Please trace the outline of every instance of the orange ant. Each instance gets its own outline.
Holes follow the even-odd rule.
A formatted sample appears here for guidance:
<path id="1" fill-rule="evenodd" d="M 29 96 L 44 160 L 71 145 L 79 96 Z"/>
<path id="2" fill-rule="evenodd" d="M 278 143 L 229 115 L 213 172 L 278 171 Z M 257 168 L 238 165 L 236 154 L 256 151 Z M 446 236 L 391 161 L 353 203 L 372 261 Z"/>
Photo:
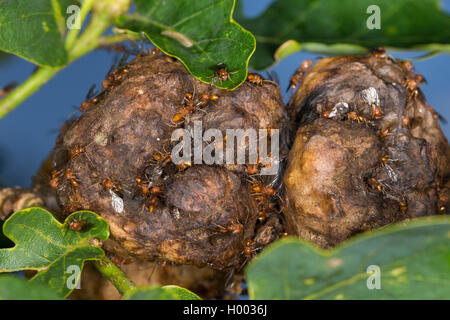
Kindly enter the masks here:
<path id="1" fill-rule="evenodd" d="M 221 85 L 223 81 L 229 80 L 231 81 L 232 80 L 230 75 L 233 74 L 237 73 L 239 71 L 228 72 L 227 69 L 226 65 L 224 63 L 220 63 L 215 66 L 215 75 L 211 78 L 213 78 L 212 81 L 214 83 L 218 81 L 219 81 Z"/>
<path id="2" fill-rule="evenodd" d="M 161 185 L 157 186 L 155 186 L 150 189 L 150 191 L 151 193 L 156 195 L 157 194 L 161 194 L 163 193 L 163 189 Z"/>
<path id="3" fill-rule="evenodd" d="M 257 164 L 247 164 L 246 166 L 246 170 L 247 174 L 252 175 L 257 174 L 259 171 L 259 165 Z"/>
<path id="4" fill-rule="evenodd" d="M 370 177 L 368 181 L 369 185 L 373 188 L 375 188 L 380 192 L 382 192 L 382 187 L 381 185 L 375 178 L 371 177 L 371 179 Z"/>
<path id="5" fill-rule="evenodd" d="M 381 118 L 382 114 L 382 112 L 381 108 L 380 108 L 376 106 L 375 106 L 372 111 L 372 116 L 377 119 Z"/>
<path id="6" fill-rule="evenodd" d="M 372 50 L 372 54 L 376 57 L 381 58 L 386 58 L 388 56 L 384 48 L 383 47 L 380 47 L 376 48 Z"/>
<path id="7" fill-rule="evenodd" d="M 414 79 L 408 79 L 405 85 L 406 87 L 410 92 L 412 97 L 416 98 L 420 93 L 418 89 L 418 84 L 416 80 Z"/>
<path id="8" fill-rule="evenodd" d="M 144 181 L 140 178 L 136 178 L 136 181 L 141 190 L 142 194 L 145 195 L 149 193 L 149 183 L 148 181 Z"/>
<path id="9" fill-rule="evenodd" d="M 330 115 L 331 112 L 329 111 L 325 111 L 321 113 L 321 118 L 328 119 Z"/>
<path id="10" fill-rule="evenodd" d="M 230 232 L 233 234 L 238 234 L 242 233 L 243 229 L 243 225 L 241 223 L 237 222 L 233 222 L 230 226 L 224 227 L 216 224 L 221 230 L 222 233 Z"/>
<path id="11" fill-rule="evenodd" d="M 59 176 L 58 178 L 59 172 L 55 169 L 51 171 L 51 179 L 49 183 L 50 187 L 54 189 L 56 189 L 58 187 L 59 183 Z"/>
<path id="12" fill-rule="evenodd" d="M 400 211 L 403 215 L 404 214 L 407 212 L 408 206 L 407 208 L 407 203 L 405 201 L 400 201 L 399 203 L 400 207 Z"/>
<path id="13" fill-rule="evenodd" d="M 119 189 L 114 183 L 111 179 L 105 179 L 107 180 L 103 181 L 103 186 L 108 190 L 112 191 L 116 193 L 120 190 Z"/>
<path id="14" fill-rule="evenodd" d="M 199 106 L 204 104 L 208 101 L 216 101 L 220 98 L 218 96 L 214 94 L 210 95 L 206 94 L 202 94 L 199 99 L 200 99 L 200 103 L 199 101 L 196 106 Z"/>
<path id="15" fill-rule="evenodd" d="M 97 93 L 95 91 L 95 84 L 91 86 L 86 96 L 85 101 L 81 103 L 80 110 L 81 112 L 85 112 L 86 111 L 94 105 L 96 105 L 99 101 L 100 100 L 96 97 Z"/>
<path id="16" fill-rule="evenodd" d="M 359 123 L 363 122 L 367 124 L 368 122 L 369 121 L 362 116 L 357 114 L 356 112 L 352 111 L 348 113 L 348 119 L 352 121 L 357 121 Z"/>
<path id="17" fill-rule="evenodd" d="M 183 102 L 183 106 L 181 110 L 175 114 L 172 118 L 172 122 L 179 124 L 179 123 L 183 122 L 186 117 L 186 116 L 195 111 L 195 109 L 204 105 L 209 101 L 215 101 L 219 98 L 217 97 L 219 96 L 215 95 L 202 94 L 197 102 L 194 99 L 193 94 L 189 93 L 187 93 L 184 98 Z"/>
<path id="18" fill-rule="evenodd" d="M 251 83 L 257 85 L 263 85 L 264 80 L 263 79 L 259 74 L 253 73 L 249 73 L 247 77 L 247 80 Z"/>
<path id="19" fill-rule="evenodd" d="M 4 97 L 10 93 L 17 85 L 16 81 L 8 84 L 1 89 L 0 90 L 0 99 Z"/>
<path id="20" fill-rule="evenodd" d="M 404 116 L 401 121 L 402 121 L 402 123 L 405 127 L 409 127 L 410 123 L 410 121 L 409 117 L 405 116 Z"/>
<path id="21" fill-rule="evenodd" d="M 263 208 L 259 211 L 258 220 L 261 224 L 262 223 L 266 220 L 267 216 L 267 212 L 266 212 L 265 208 Z"/>
<path id="22" fill-rule="evenodd" d="M 414 76 L 416 81 L 421 84 L 423 83 L 427 83 L 426 79 L 420 74 L 415 74 L 415 76 Z"/>
<path id="23" fill-rule="evenodd" d="M 153 155 L 152 157 L 154 161 L 158 164 L 160 164 L 164 165 L 170 162 L 171 160 L 171 155 L 169 152 L 165 152 L 165 153 L 160 152 L 158 153 Z"/>
<path id="24" fill-rule="evenodd" d="M 72 159 L 78 155 L 85 151 L 84 148 L 80 146 L 78 146 L 74 147 L 74 148 L 70 150 L 70 154 L 69 154 L 71 159 Z"/>
<path id="25" fill-rule="evenodd" d="M 404 60 L 401 64 L 404 69 L 410 72 L 414 70 L 414 67 L 412 63 L 410 62 L 412 61 L 407 60 L 405 62 Z"/>
<path id="26" fill-rule="evenodd" d="M 253 181 L 251 187 L 254 195 L 262 195 L 271 196 L 275 195 L 276 192 L 274 188 L 272 187 L 263 185 L 261 182 L 257 181 Z"/>
<path id="27" fill-rule="evenodd" d="M 84 227 L 86 225 L 86 221 L 81 220 L 81 216 L 80 219 L 76 219 L 76 218 L 73 219 L 69 222 L 68 227 L 70 230 L 77 231 L 81 231 Z"/>
<path id="28" fill-rule="evenodd" d="M 382 130 L 380 134 L 382 138 L 387 137 L 390 133 L 389 128 L 386 128 Z"/>
<path id="29" fill-rule="evenodd" d="M 192 164 L 190 161 L 188 161 L 178 164 L 178 168 L 180 172 L 185 170 L 189 167 L 193 165 Z"/>
<path id="30" fill-rule="evenodd" d="M 246 257 L 249 258 L 252 256 L 254 251 L 255 251 L 254 246 L 254 241 L 250 238 L 248 238 L 245 243 L 245 245 L 244 252 Z"/>
<path id="31" fill-rule="evenodd" d="M 81 106 L 80 107 L 80 111 L 84 112 L 88 110 L 88 109 L 99 102 L 98 98 L 92 98 L 91 100 L 82 102 Z"/>
<path id="32" fill-rule="evenodd" d="M 150 54 L 157 55 L 158 55 L 162 53 L 162 52 L 159 48 L 155 46 L 150 52 L 152 53 Z"/>
<path id="33" fill-rule="evenodd" d="M 312 65 L 313 64 L 313 60 L 304 60 L 299 67 L 292 76 L 291 76 L 289 85 L 286 91 L 289 91 L 289 89 L 295 89 L 297 86 L 299 82 L 303 77 L 304 75 Z"/>
<path id="34" fill-rule="evenodd" d="M 152 195 L 148 198 L 149 206 L 148 204 L 148 209 L 149 213 L 153 213 L 155 209 L 156 206 L 159 202 L 160 201 L 158 197 L 154 195 Z"/>
<path id="35" fill-rule="evenodd" d="M 87 148 L 92 142 L 83 147 L 81 146 L 76 146 L 69 151 L 69 158 L 72 159 L 73 159 L 83 153 L 86 157 L 88 161 L 92 163 L 91 159 L 90 158 L 87 153 Z"/>
<path id="36" fill-rule="evenodd" d="M 79 185 L 78 181 L 76 180 L 76 176 L 69 170 L 71 169 L 66 169 L 65 171 L 65 175 L 66 179 L 70 181 L 71 185 L 75 187 L 78 187 Z"/>

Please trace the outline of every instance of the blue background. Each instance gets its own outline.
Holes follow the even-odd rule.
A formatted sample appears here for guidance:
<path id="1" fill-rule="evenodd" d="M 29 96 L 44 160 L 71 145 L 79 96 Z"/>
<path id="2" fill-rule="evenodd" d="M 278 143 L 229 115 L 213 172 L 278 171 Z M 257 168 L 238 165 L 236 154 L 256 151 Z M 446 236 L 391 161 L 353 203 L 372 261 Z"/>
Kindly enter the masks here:
<path id="1" fill-rule="evenodd" d="M 10 186 L 14 185 L 27 186 L 31 185 L 31 178 L 36 172 L 53 147 L 60 127 L 70 117 L 76 115 L 76 110 L 73 106 L 79 106 L 84 99 L 90 87 L 95 83 L 98 89 L 114 59 L 114 55 L 104 50 L 97 50 L 82 58 L 66 68 L 30 98 L 11 113 L 0 121 L 0 182 L 4 185 Z M 422 88 L 429 103 L 446 118 L 450 120 L 450 111 L 448 107 L 450 99 L 449 81 L 450 73 L 450 55 L 442 54 L 432 58 L 414 63 L 417 72 L 421 73 L 428 81 Z M 33 64 L 14 56 L 0 60 L 0 88 L 12 81 L 22 82 L 28 78 L 34 68 Z M 300 52 L 289 57 L 271 69 L 277 72 L 280 78 L 282 89 L 286 88 L 291 74 L 298 66 L 302 60 L 315 57 L 315 54 Z M 271 0 L 249 0 L 244 2 L 244 11 L 249 16 L 255 16 L 262 12 L 271 2 Z M 420 56 L 422 52 L 407 53 L 391 52 L 395 57 L 408 58 Z M 446 0 L 441 2 L 446 11 L 450 13 L 450 0 Z M 446 136 L 450 138 L 450 125 L 442 125 Z"/>

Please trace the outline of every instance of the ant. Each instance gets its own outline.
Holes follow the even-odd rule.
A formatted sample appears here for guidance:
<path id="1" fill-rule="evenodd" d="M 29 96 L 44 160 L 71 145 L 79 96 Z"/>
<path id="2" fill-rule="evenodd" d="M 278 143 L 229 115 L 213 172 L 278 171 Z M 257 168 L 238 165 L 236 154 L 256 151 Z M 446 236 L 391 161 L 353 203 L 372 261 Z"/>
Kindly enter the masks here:
<path id="1" fill-rule="evenodd" d="M 410 94 L 414 97 L 417 97 L 419 95 L 418 84 L 416 80 L 414 79 L 408 79 L 405 85 L 407 89 L 412 93 Z"/>
<path id="2" fill-rule="evenodd" d="M 249 73 L 247 77 L 247 79 L 250 83 L 258 85 L 263 85 L 264 80 L 263 79 L 259 74 L 253 73 Z"/>
<path id="3" fill-rule="evenodd" d="M 402 62 L 401 63 L 402 67 L 406 70 L 410 72 L 414 70 L 414 67 L 410 60 L 406 60 Z"/>
<path id="4" fill-rule="evenodd" d="M 384 138 L 391 134 L 390 130 L 388 129 L 390 128 L 386 128 L 382 130 L 380 134 L 381 137 Z"/>
<path id="5" fill-rule="evenodd" d="M 437 120 L 441 120 L 444 124 L 446 124 L 448 123 L 446 119 L 440 114 L 434 110 L 434 109 L 431 105 L 427 105 L 426 107 L 428 111 L 432 114 L 433 118 L 433 119 Z"/>
<path id="6" fill-rule="evenodd" d="M 103 181 L 103 186 L 108 190 L 112 191 L 116 193 L 119 193 L 120 189 L 111 179 L 107 179 Z"/>
<path id="7" fill-rule="evenodd" d="M 262 223 L 267 219 L 267 213 L 265 209 L 266 208 L 262 208 L 259 212 L 258 216 L 258 220 L 261 224 Z"/>
<path id="8" fill-rule="evenodd" d="M 376 119 L 378 119 L 382 117 L 382 112 L 381 108 L 377 107 L 379 106 L 374 106 L 373 110 L 372 111 L 372 116 Z"/>
<path id="9" fill-rule="evenodd" d="M 149 181 L 145 181 L 140 178 L 136 178 L 136 181 L 141 190 L 141 192 L 143 195 L 147 195 L 148 194 L 150 189 L 149 188 Z"/>
<path id="10" fill-rule="evenodd" d="M 148 199 L 148 209 L 149 213 L 153 213 L 157 204 L 159 203 L 160 199 L 155 195 L 151 195 Z"/>
<path id="11" fill-rule="evenodd" d="M 160 55 L 162 52 L 159 48 L 155 46 L 150 52 L 152 53 L 150 54 L 156 55 Z"/>
<path id="12" fill-rule="evenodd" d="M 70 169 L 66 169 L 65 172 L 65 178 L 70 181 L 71 185 L 75 187 L 77 187 L 79 186 L 79 182 L 76 180 L 76 176 L 72 173 Z"/>
<path id="13" fill-rule="evenodd" d="M 116 212 L 118 213 L 122 213 L 124 209 L 123 195 L 119 189 L 119 188 L 111 179 L 107 179 L 103 182 L 103 186 L 108 190 L 110 195 L 111 195 L 111 205 Z M 130 192 L 126 190 L 122 190 L 128 192 Z"/>
<path id="14" fill-rule="evenodd" d="M 193 96 L 194 95 L 190 93 L 186 93 L 182 104 L 183 106 L 180 111 L 175 114 L 172 118 L 172 122 L 177 123 L 177 124 L 182 123 L 187 115 L 188 115 L 195 110 L 198 104 L 194 101 Z"/>
<path id="15" fill-rule="evenodd" d="M 359 123 L 363 122 L 367 124 L 368 122 L 369 121 L 362 116 L 357 114 L 356 112 L 352 111 L 348 113 L 348 119 L 352 121 L 357 121 Z"/>
<path id="16" fill-rule="evenodd" d="M 163 189 L 162 185 L 158 185 L 158 186 L 151 187 L 150 189 L 150 193 L 154 194 L 155 195 L 161 194 L 163 193 Z"/>
<path id="17" fill-rule="evenodd" d="M 97 85 L 93 84 L 86 95 L 85 101 L 81 103 L 80 110 L 82 112 L 84 112 L 88 110 L 91 106 L 96 105 L 99 101 L 100 100 L 96 97 L 98 94 L 95 89 Z"/>
<path id="18" fill-rule="evenodd" d="M 410 124 L 410 120 L 409 117 L 405 116 L 404 116 L 401 121 L 404 126 L 408 128 Z"/>
<path id="19" fill-rule="evenodd" d="M 299 82 L 303 77 L 305 73 L 309 70 L 313 63 L 313 60 L 303 60 L 300 66 L 291 77 L 289 85 L 286 91 L 286 93 L 290 89 L 295 89 L 297 86 Z"/>
<path id="20" fill-rule="evenodd" d="M 58 187 L 59 183 L 59 176 L 58 178 L 59 172 L 55 169 L 51 171 L 51 178 L 49 184 L 51 188 L 56 189 Z"/>
<path id="21" fill-rule="evenodd" d="M 253 84 L 260 86 L 261 86 L 265 83 L 271 83 L 277 85 L 279 84 L 275 81 L 263 79 L 259 74 L 255 73 L 249 73 L 246 80 Z"/>
<path id="22" fill-rule="evenodd" d="M 407 205 L 406 200 L 402 200 L 399 203 L 400 207 L 400 211 L 403 215 L 404 214 L 406 213 L 408 209 Z"/>
<path id="23" fill-rule="evenodd" d="M 376 57 L 381 58 L 385 58 L 389 55 L 387 53 L 383 47 L 379 47 L 371 50 L 373 51 L 371 53 Z"/>
<path id="24" fill-rule="evenodd" d="M 250 238 L 248 238 L 245 243 L 245 245 L 244 252 L 246 257 L 249 258 L 253 255 L 254 250 L 255 252 L 254 244 L 255 244 L 253 240 Z"/>
<path id="25" fill-rule="evenodd" d="M 383 190 L 381 185 L 374 177 L 370 177 L 368 181 L 369 185 L 373 188 L 375 188 L 380 192 L 384 191 Z"/>
<path id="26" fill-rule="evenodd" d="M 164 152 L 164 153 L 159 151 L 158 153 L 153 155 L 152 157 L 156 164 L 165 165 L 171 161 L 171 153 L 169 152 Z"/>
<path id="27" fill-rule="evenodd" d="M 12 82 L 8 84 L 7 85 L 0 89 L 0 99 L 4 97 L 10 93 L 17 85 L 17 83 L 16 82 Z"/>
<path id="28" fill-rule="evenodd" d="M 226 232 L 230 232 L 233 234 L 238 234 L 242 233 L 243 229 L 243 225 L 241 223 L 237 222 L 233 222 L 230 226 L 225 227 L 218 225 L 217 225 L 221 230 L 221 232 L 226 233 Z"/>
<path id="29" fill-rule="evenodd" d="M 262 195 L 271 196 L 275 195 L 276 192 L 274 188 L 269 186 L 264 186 L 261 182 L 257 181 L 253 181 L 251 187 L 254 195 Z"/>
<path id="30" fill-rule="evenodd" d="M 258 173 L 259 171 L 259 165 L 257 164 L 247 164 L 246 166 L 246 170 L 247 174 L 252 175 L 254 175 Z"/>
<path id="31" fill-rule="evenodd" d="M 69 155 L 72 160 L 74 158 L 83 152 L 85 151 L 83 147 L 79 146 L 77 146 L 70 150 L 70 151 Z"/>
<path id="32" fill-rule="evenodd" d="M 179 164 L 178 163 L 178 168 L 179 172 L 181 172 L 185 170 L 189 167 L 193 165 L 192 164 L 190 161 L 185 161 L 187 162 L 183 162 Z"/>
<path id="33" fill-rule="evenodd" d="M 81 220 L 81 215 L 79 220 L 75 218 L 73 219 L 69 222 L 68 227 L 71 230 L 76 231 L 80 231 L 85 227 L 86 223 L 86 221 Z"/>
<path id="34" fill-rule="evenodd" d="M 239 71 L 228 72 L 227 69 L 226 65 L 223 63 L 219 63 L 214 67 L 215 71 L 215 75 L 213 76 L 212 77 L 212 82 L 215 83 L 218 81 L 222 84 L 222 82 L 228 80 L 232 81 L 231 76 L 229 75 L 237 73 Z"/>
<path id="35" fill-rule="evenodd" d="M 202 94 L 199 99 L 200 99 L 200 102 L 196 105 L 199 106 L 201 102 L 202 103 L 204 104 L 209 101 L 216 101 L 220 98 L 218 96 L 214 94 L 210 95 L 206 94 Z"/>

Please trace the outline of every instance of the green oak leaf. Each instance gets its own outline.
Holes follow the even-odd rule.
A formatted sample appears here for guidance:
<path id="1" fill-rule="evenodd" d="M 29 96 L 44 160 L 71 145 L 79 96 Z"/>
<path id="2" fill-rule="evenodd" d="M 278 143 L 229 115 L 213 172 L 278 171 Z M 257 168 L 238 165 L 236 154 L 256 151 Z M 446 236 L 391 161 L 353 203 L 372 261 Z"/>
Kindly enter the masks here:
<path id="1" fill-rule="evenodd" d="M 72 0 L 0 0 L 0 50 L 15 54 L 32 62 L 42 66 L 61 66 L 66 64 L 68 57 L 64 46 L 63 35 L 66 29 L 66 10 L 69 5 L 78 3 L 78 1 Z"/>
<path id="2" fill-rule="evenodd" d="M 31 282 L 13 275 L 0 275 L 0 300 L 59 300 L 63 298 L 56 294 L 54 290 L 42 284 L 38 283 Z"/>
<path id="3" fill-rule="evenodd" d="M 431 218 L 422 218 L 396 224 L 377 231 L 365 233 L 329 251 L 322 250 L 304 241 L 292 238 L 283 239 L 270 246 L 250 264 L 246 271 L 250 298 L 255 299 L 450 299 L 450 217 L 436 216 Z M 379 266 L 381 289 L 368 289 L 368 283 L 377 285 L 375 278 L 370 278 L 373 266 Z"/>
<path id="4" fill-rule="evenodd" d="M 234 7 L 234 0 L 198 0 L 194 1 L 176 0 L 157 0 L 153 1 L 141 0 L 136 0 L 136 13 L 128 15 L 118 16 L 117 23 L 119 27 L 138 32 L 143 31 L 153 43 L 165 53 L 179 59 L 193 76 L 206 83 L 214 82 L 216 86 L 232 90 L 246 80 L 248 62 L 255 49 L 255 39 L 252 34 L 244 29 L 232 19 L 232 14 Z M 224 65 L 232 80 L 214 81 L 216 73 Z"/>
<path id="5" fill-rule="evenodd" d="M 3 227 L 4 234 L 16 244 L 13 248 L 0 249 L 0 272 L 10 272 L 24 270 L 34 270 L 39 271 L 30 281 L 49 285 L 50 288 L 55 289 L 58 294 L 65 297 L 73 290 L 67 286 L 68 278 L 75 274 L 72 268 L 80 268 L 76 281 L 80 275 L 85 260 L 96 260 L 101 258 L 105 255 L 102 249 L 91 244 L 94 237 L 105 241 L 109 236 L 109 230 L 107 222 L 93 212 L 85 211 L 79 211 L 71 214 L 62 225 L 53 217 L 51 213 L 41 208 L 29 208 L 14 213 L 5 223 Z M 83 221 L 84 227 L 79 231 L 71 230 L 67 225 L 74 220 Z"/>
<path id="6" fill-rule="evenodd" d="M 172 285 L 160 287 L 159 286 L 151 287 L 137 287 L 132 289 L 125 293 L 123 299 L 128 300 L 202 300 L 197 295 L 186 289 L 178 286 Z"/>
<path id="7" fill-rule="evenodd" d="M 276 0 L 259 16 L 255 18 L 245 18 L 240 10 L 237 21 L 255 35 L 257 42 L 257 49 L 251 60 L 250 65 L 257 69 L 264 69 L 286 56 L 286 52 L 290 53 L 300 50 L 329 54 L 366 54 L 368 48 L 374 48 L 382 46 L 400 49 L 434 50 L 450 52 L 450 16 L 443 11 L 438 0 L 337 0 Z M 380 29 L 368 29 L 367 20 L 376 12 L 367 9 L 372 5 L 377 5 L 380 9 Z"/>

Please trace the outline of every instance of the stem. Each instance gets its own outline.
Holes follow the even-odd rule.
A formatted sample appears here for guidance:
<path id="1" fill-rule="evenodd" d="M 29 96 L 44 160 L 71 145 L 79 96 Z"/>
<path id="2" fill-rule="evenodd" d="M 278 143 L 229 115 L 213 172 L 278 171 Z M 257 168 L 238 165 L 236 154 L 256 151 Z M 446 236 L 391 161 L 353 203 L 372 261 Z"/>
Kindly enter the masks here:
<path id="1" fill-rule="evenodd" d="M 75 28 L 70 30 L 66 37 L 65 46 L 66 50 L 69 51 L 73 48 L 74 45 L 81 28 L 82 25 L 93 4 L 94 0 L 85 0 L 82 5 L 80 11 L 79 16 L 80 14 L 79 20 L 80 18 L 80 29 Z"/>
<path id="2" fill-rule="evenodd" d="M 108 46 L 112 44 L 118 43 L 124 41 L 128 40 L 131 38 L 126 34 L 117 34 L 119 35 L 115 35 L 105 36 L 99 39 L 98 43 L 99 47 L 103 47 Z"/>
<path id="3" fill-rule="evenodd" d="M 13 91 L 0 101 L 0 119 L 1 119 L 18 106 L 22 102 L 34 93 L 43 85 L 47 82 L 61 70 L 66 66 L 63 67 L 43 67 L 33 74 L 24 82 Z M 108 15 L 99 13 L 101 14 L 93 14 L 91 21 L 84 32 L 78 39 L 71 50 L 69 52 L 69 58 L 68 65 L 98 47 L 102 40 L 101 36 L 104 32 L 112 23 L 112 17 Z M 121 41 L 124 39 L 122 38 L 116 38 L 116 40 Z"/>
<path id="4" fill-rule="evenodd" d="M 135 285 L 123 272 L 106 257 L 104 257 L 100 260 L 94 261 L 94 265 L 97 269 L 100 272 L 115 286 L 121 295 L 122 295 L 129 290 L 134 289 Z"/>
<path id="5" fill-rule="evenodd" d="M 431 51 L 427 53 L 418 57 L 416 57 L 409 60 L 413 61 L 422 61 L 440 54 L 442 52 L 438 51 Z"/>
<path id="6" fill-rule="evenodd" d="M 79 58 L 88 52 L 93 50 L 98 47 L 101 36 L 107 28 L 111 25 L 112 21 L 109 17 L 105 17 L 104 15 L 94 15 L 91 22 L 83 33 L 80 37 L 75 45 L 69 53 L 69 63 Z"/>
<path id="7" fill-rule="evenodd" d="M 59 68 L 43 67 L 37 71 L 33 74 L 24 82 L 13 91 L 0 101 L 0 119 L 7 115 L 12 110 L 36 91 L 44 84 L 47 82 L 63 68 Z"/>

